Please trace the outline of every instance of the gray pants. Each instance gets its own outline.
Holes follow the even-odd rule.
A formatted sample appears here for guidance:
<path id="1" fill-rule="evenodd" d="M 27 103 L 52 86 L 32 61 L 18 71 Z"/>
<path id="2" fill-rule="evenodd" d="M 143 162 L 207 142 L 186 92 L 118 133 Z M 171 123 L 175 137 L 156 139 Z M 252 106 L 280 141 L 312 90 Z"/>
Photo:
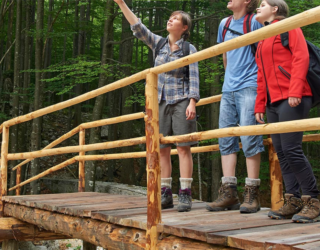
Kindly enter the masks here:
<path id="1" fill-rule="evenodd" d="M 162 101 L 159 105 L 159 124 L 160 134 L 163 134 L 163 136 L 180 135 L 196 132 L 196 119 L 190 120 L 186 120 L 186 110 L 190 102 L 187 98 L 175 104 L 170 105 L 166 105 L 166 100 Z M 192 142 L 178 143 L 175 145 L 180 147 L 184 146 L 189 146 L 194 145 L 198 143 L 196 140 Z M 171 147 L 174 144 L 161 144 L 160 147 L 161 148 Z"/>

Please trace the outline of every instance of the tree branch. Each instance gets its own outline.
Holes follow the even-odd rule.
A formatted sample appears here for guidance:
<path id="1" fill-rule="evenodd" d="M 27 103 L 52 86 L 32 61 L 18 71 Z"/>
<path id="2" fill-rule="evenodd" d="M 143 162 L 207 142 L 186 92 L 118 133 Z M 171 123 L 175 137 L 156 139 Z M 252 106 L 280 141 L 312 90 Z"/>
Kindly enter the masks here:
<path id="1" fill-rule="evenodd" d="M 49 30 L 48 28 L 48 33 L 50 33 L 52 29 L 53 25 L 56 21 L 59 15 L 62 10 L 63 7 L 65 3 L 65 1 L 63 1 L 60 7 L 60 8 L 57 13 L 54 19 L 51 24 Z M 42 61 L 44 65 L 45 53 L 46 45 L 48 40 L 48 36 L 47 34 L 46 39 L 44 43 L 42 55 L 43 56 Z"/>
<path id="2" fill-rule="evenodd" d="M 15 43 L 16 40 L 16 38 L 10 46 L 6 53 L 4 55 L 0 62 L 0 66 L 1 64 L 5 58 L 7 54 L 8 54 L 12 47 Z"/>

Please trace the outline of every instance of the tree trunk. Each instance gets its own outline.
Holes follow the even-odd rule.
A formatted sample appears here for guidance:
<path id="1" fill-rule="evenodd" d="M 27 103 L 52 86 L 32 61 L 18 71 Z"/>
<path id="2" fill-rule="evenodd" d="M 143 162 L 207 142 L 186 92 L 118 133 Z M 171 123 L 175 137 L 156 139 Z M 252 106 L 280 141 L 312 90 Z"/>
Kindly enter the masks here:
<path id="1" fill-rule="evenodd" d="M 32 39 L 28 33 L 30 31 L 32 19 L 32 1 L 28 0 L 23 3 L 24 9 L 26 13 L 25 18 L 25 31 L 23 34 L 25 37 L 24 61 L 24 70 L 29 70 L 31 65 L 31 47 Z M 27 114 L 29 110 L 28 97 L 28 89 L 30 82 L 30 72 L 24 72 L 23 75 L 24 75 L 23 79 L 22 112 L 23 114 Z M 19 152 L 27 152 L 28 150 L 27 144 L 28 138 L 28 128 L 27 123 L 21 123 L 19 128 Z M 25 170 L 26 166 L 21 166 L 21 181 L 25 181 Z M 23 194 L 23 190 L 21 190 L 21 194 Z M 24 189 L 24 187 L 21 188 Z"/>
<path id="2" fill-rule="evenodd" d="M 22 0 L 17 0 L 16 5 L 17 3 L 16 20 L 16 30 L 15 35 L 16 43 L 15 41 L 14 64 L 14 84 L 12 96 L 12 118 L 19 117 L 19 100 L 20 78 L 20 56 L 21 34 L 21 30 L 22 8 Z M 10 127 L 10 152 L 14 153 L 18 153 L 18 125 Z M 15 171 L 10 171 L 10 186 L 15 186 Z M 17 161 L 9 161 L 9 169 L 11 169 L 16 165 Z M 12 190 L 8 195 L 13 195 Z"/>
<path id="3" fill-rule="evenodd" d="M 43 30 L 44 12 L 44 0 L 38 0 L 37 5 L 37 14 L 36 27 L 37 31 L 36 40 L 35 63 L 36 70 L 42 70 L 42 61 L 43 39 L 42 34 L 39 32 Z M 31 151 L 35 151 L 40 149 L 41 135 L 41 117 L 40 117 L 33 120 L 32 124 L 31 141 L 31 148 L 30 146 Z M 40 109 L 42 105 L 42 84 L 41 80 L 42 74 L 41 72 L 36 72 L 34 100 L 34 110 Z M 31 176 L 34 176 L 38 174 L 40 169 L 39 164 L 39 159 L 34 159 L 31 164 Z M 31 183 L 31 194 L 38 194 L 40 191 L 39 181 L 35 181 Z"/>
<path id="4" fill-rule="evenodd" d="M 114 0 L 107 0 L 106 10 L 106 14 L 107 18 L 105 21 L 104 32 L 104 36 L 102 52 L 101 65 L 105 65 L 107 62 L 107 58 L 111 58 L 112 54 L 112 45 L 107 45 L 108 41 L 111 41 L 113 37 L 113 19 L 112 15 L 114 11 Z M 86 191 L 94 191 L 95 187 L 94 182 L 95 184 L 96 161 L 90 161 L 86 163 L 85 173 L 86 187 Z M 102 118 L 102 114 L 104 103 L 105 95 L 101 95 L 96 98 L 91 120 L 94 121 L 98 120 Z M 90 129 L 90 135 L 89 144 L 97 143 L 100 142 L 100 127 Z M 105 74 L 100 74 L 99 83 L 98 88 L 104 86 L 108 83 L 108 79 L 106 78 Z M 97 154 L 97 151 L 92 151 L 87 154 Z"/>
<path id="5" fill-rule="evenodd" d="M 135 175 L 133 166 L 132 159 L 127 159 L 125 160 L 121 160 L 122 169 L 121 182 L 128 184 L 135 184 Z M 133 47 L 133 39 L 128 40 L 120 45 L 119 61 L 122 63 L 131 65 L 132 61 Z M 133 112 L 132 106 L 128 107 L 125 106 L 126 99 L 132 95 L 132 90 L 130 86 L 128 86 L 121 89 L 122 94 L 121 95 L 121 115 L 129 114 Z M 122 22 L 122 31 L 121 40 L 125 39 L 132 36 L 132 32 L 130 28 L 130 25 L 123 15 Z M 121 135 L 122 139 L 130 139 L 133 134 L 133 129 L 128 130 L 127 124 L 124 123 L 120 125 L 121 129 Z M 124 67 L 124 74 L 127 76 L 131 75 L 131 67 Z M 130 9 L 132 5 L 132 0 L 125 1 Z M 128 152 L 132 150 L 127 148 L 122 148 L 122 152 Z"/>
<path id="6" fill-rule="evenodd" d="M 86 20 L 85 19 L 85 11 L 86 5 L 81 5 L 80 7 L 80 14 L 79 25 L 78 44 L 78 56 L 84 55 L 85 51 L 85 31 L 84 29 Z M 79 126 L 77 125 L 81 124 L 81 103 L 76 105 L 75 106 L 75 119 L 74 126 Z M 78 96 L 82 94 L 82 89 L 83 87 L 81 83 L 79 83 L 75 86 L 75 90 L 76 96 Z M 80 0 L 80 3 L 82 4 L 87 2 L 87 0 Z"/>
<path id="7" fill-rule="evenodd" d="M 220 184 L 220 180 L 222 176 L 221 159 L 218 152 L 213 152 L 212 155 L 212 179 L 211 177 L 212 182 L 211 189 L 212 187 L 211 199 L 213 200 L 217 198 Z M 217 44 L 217 36 L 219 24 L 219 20 L 215 18 L 211 18 L 208 20 L 209 26 L 209 42 L 208 47 L 213 46 Z M 209 120 L 209 124 L 213 125 L 209 129 L 219 129 L 219 109 L 220 103 L 214 103 L 209 105 L 210 113 Z M 210 96 L 217 95 L 221 93 L 221 87 L 219 74 L 214 75 L 214 82 L 210 86 Z M 214 57 L 208 60 L 217 65 L 218 63 L 218 57 Z M 210 4 L 213 5 L 217 3 L 217 0 L 210 0 Z"/>
<path id="8" fill-rule="evenodd" d="M 6 51 L 10 50 L 8 54 L 6 56 L 4 62 L 4 73 L 6 73 L 6 77 L 4 79 L 3 88 L 3 92 L 9 93 L 12 92 L 12 74 L 10 74 L 11 69 L 12 57 L 12 46 L 11 48 L 12 42 L 13 23 L 14 11 L 14 4 L 13 4 L 9 7 L 8 14 L 8 27 L 7 34 Z M 3 104 L 1 108 L 1 112 L 4 113 L 8 114 L 10 112 L 6 112 L 9 110 L 8 107 L 7 103 L 9 103 L 10 97 L 7 93 L 2 96 Z M 3 123 L 4 119 L 0 117 L 0 123 Z"/>

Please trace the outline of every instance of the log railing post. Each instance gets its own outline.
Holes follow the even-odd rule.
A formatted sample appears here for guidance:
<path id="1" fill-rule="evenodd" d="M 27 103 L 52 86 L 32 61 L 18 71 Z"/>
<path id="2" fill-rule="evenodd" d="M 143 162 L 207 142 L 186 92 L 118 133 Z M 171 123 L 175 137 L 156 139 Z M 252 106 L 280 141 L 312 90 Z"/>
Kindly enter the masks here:
<path id="1" fill-rule="evenodd" d="M 19 167 L 18 169 L 17 167 L 16 178 L 16 185 L 19 185 L 21 182 L 21 167 Z M 16 190 L 16 194 L 17 196 L 21 194 L 21 187 L 18 187 Z"/>
<path id="2" fill-rule="evenodd" d="M 84 192 L 85 190 L 85 161 L 83 160 L 84 161 L 79 161 L 79 177 L 78 192 Z M 85 145 L 85 130 L 81 128 L 79 134 L 79 144 L 80 146 Z M 85 151 L 80 151 L 79 154 L 79 156 L 83 156 L 85 155 Z"/>
<path id="3" fill-rule="evenodd" d="M 4 216 L 4 203 L 1 199 L 2 197 L 7 195 L 7 172 L 8 160 L 7 160 L 9 141 L 9 126 L 8 128 L 5 124 L 3 127 L 2 143 L 1 150 L 1 166 L 0 179 L 1 183 L 0 187 L 1 191 L 0 196 L 0 218 Z"/>
<path id="4" fill-rule="evenodd" d="M 273 145 L 271 142 L 268 147 L 269 157 L 270 180 L 271 192 L 271 209 L 275 210 L 278 209 L 283 206 L 284 202 L 283 201 L 283 186 L 282 175 L 278 158 Z"/>
<path id="5" fill-rule="evenodd" d="M 157 224 L 161 222 L 161 184 L 160 155 L 159 120 L 159 112 L 157 84 L 158 78 L 157 74 L 149 73 L 146 78 L 146 88 L 145 92 L 146 98 L 146 116 L 145 121 L 146 143 L 147 179 L 147 196 L 148 200 L 147 209 L 147 217 L 146 250 L 157 249 L 158 234 L 157 229 Z"/>

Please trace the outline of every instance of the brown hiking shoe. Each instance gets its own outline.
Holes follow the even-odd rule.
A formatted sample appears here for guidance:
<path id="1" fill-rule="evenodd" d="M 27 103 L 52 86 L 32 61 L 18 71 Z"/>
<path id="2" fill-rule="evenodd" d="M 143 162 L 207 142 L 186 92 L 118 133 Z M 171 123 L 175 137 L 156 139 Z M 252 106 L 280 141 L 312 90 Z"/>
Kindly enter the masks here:
<path id="1" fill-rule="evenodd" d="M 259 186 L 252 186 L 246 185 L 245 188 L 244 195 L 243 193 L 244 198 L 244 202 L 241 204 L 240 208 L 240 212 L 243 213 L 255 213 L 260 210 L 260 203 L 259 190 Z"/>
<path id="2" fill-rule="evenodd" d="M 223 183 L 219 190 L 219 195 L 217 199 L 213 202 L 206 205 L 206 209 L 210 211 L 215 211 L 234 210 L 238 210 L 240 206 L 240 204 L 237 192 L 237 186 L 233 184 L 227 183 L 224 184 Z"/>
<path id="3" fill-rule="evenodd" d="M 320 204 L 319 200 L 315 198 L 310 198 L 312 197 L 308 195 L 304 195 L 300 198 L 303 202 L 303 208 L 300 212 L 300 213 L 294 215 L 292 219 L 294 222 L 303 223 L 311 223 L 319 221 L 319 219 L 318 217 L 320 213 Z"/>
<path id="4" fill-rule="evenodd" d="M 284 204 L 280 209 L 276 210 L 272 210 L 268 213 L 268 217 L 269 217 L 273 219 L 291 219 L 293 215 L 294 215 L 300 212 L 303 206 L 303 203 L 301 199 L 299 198 L 294 197 L 294 195 L 292 194 L 285 194 L 285 199 Z"/>

